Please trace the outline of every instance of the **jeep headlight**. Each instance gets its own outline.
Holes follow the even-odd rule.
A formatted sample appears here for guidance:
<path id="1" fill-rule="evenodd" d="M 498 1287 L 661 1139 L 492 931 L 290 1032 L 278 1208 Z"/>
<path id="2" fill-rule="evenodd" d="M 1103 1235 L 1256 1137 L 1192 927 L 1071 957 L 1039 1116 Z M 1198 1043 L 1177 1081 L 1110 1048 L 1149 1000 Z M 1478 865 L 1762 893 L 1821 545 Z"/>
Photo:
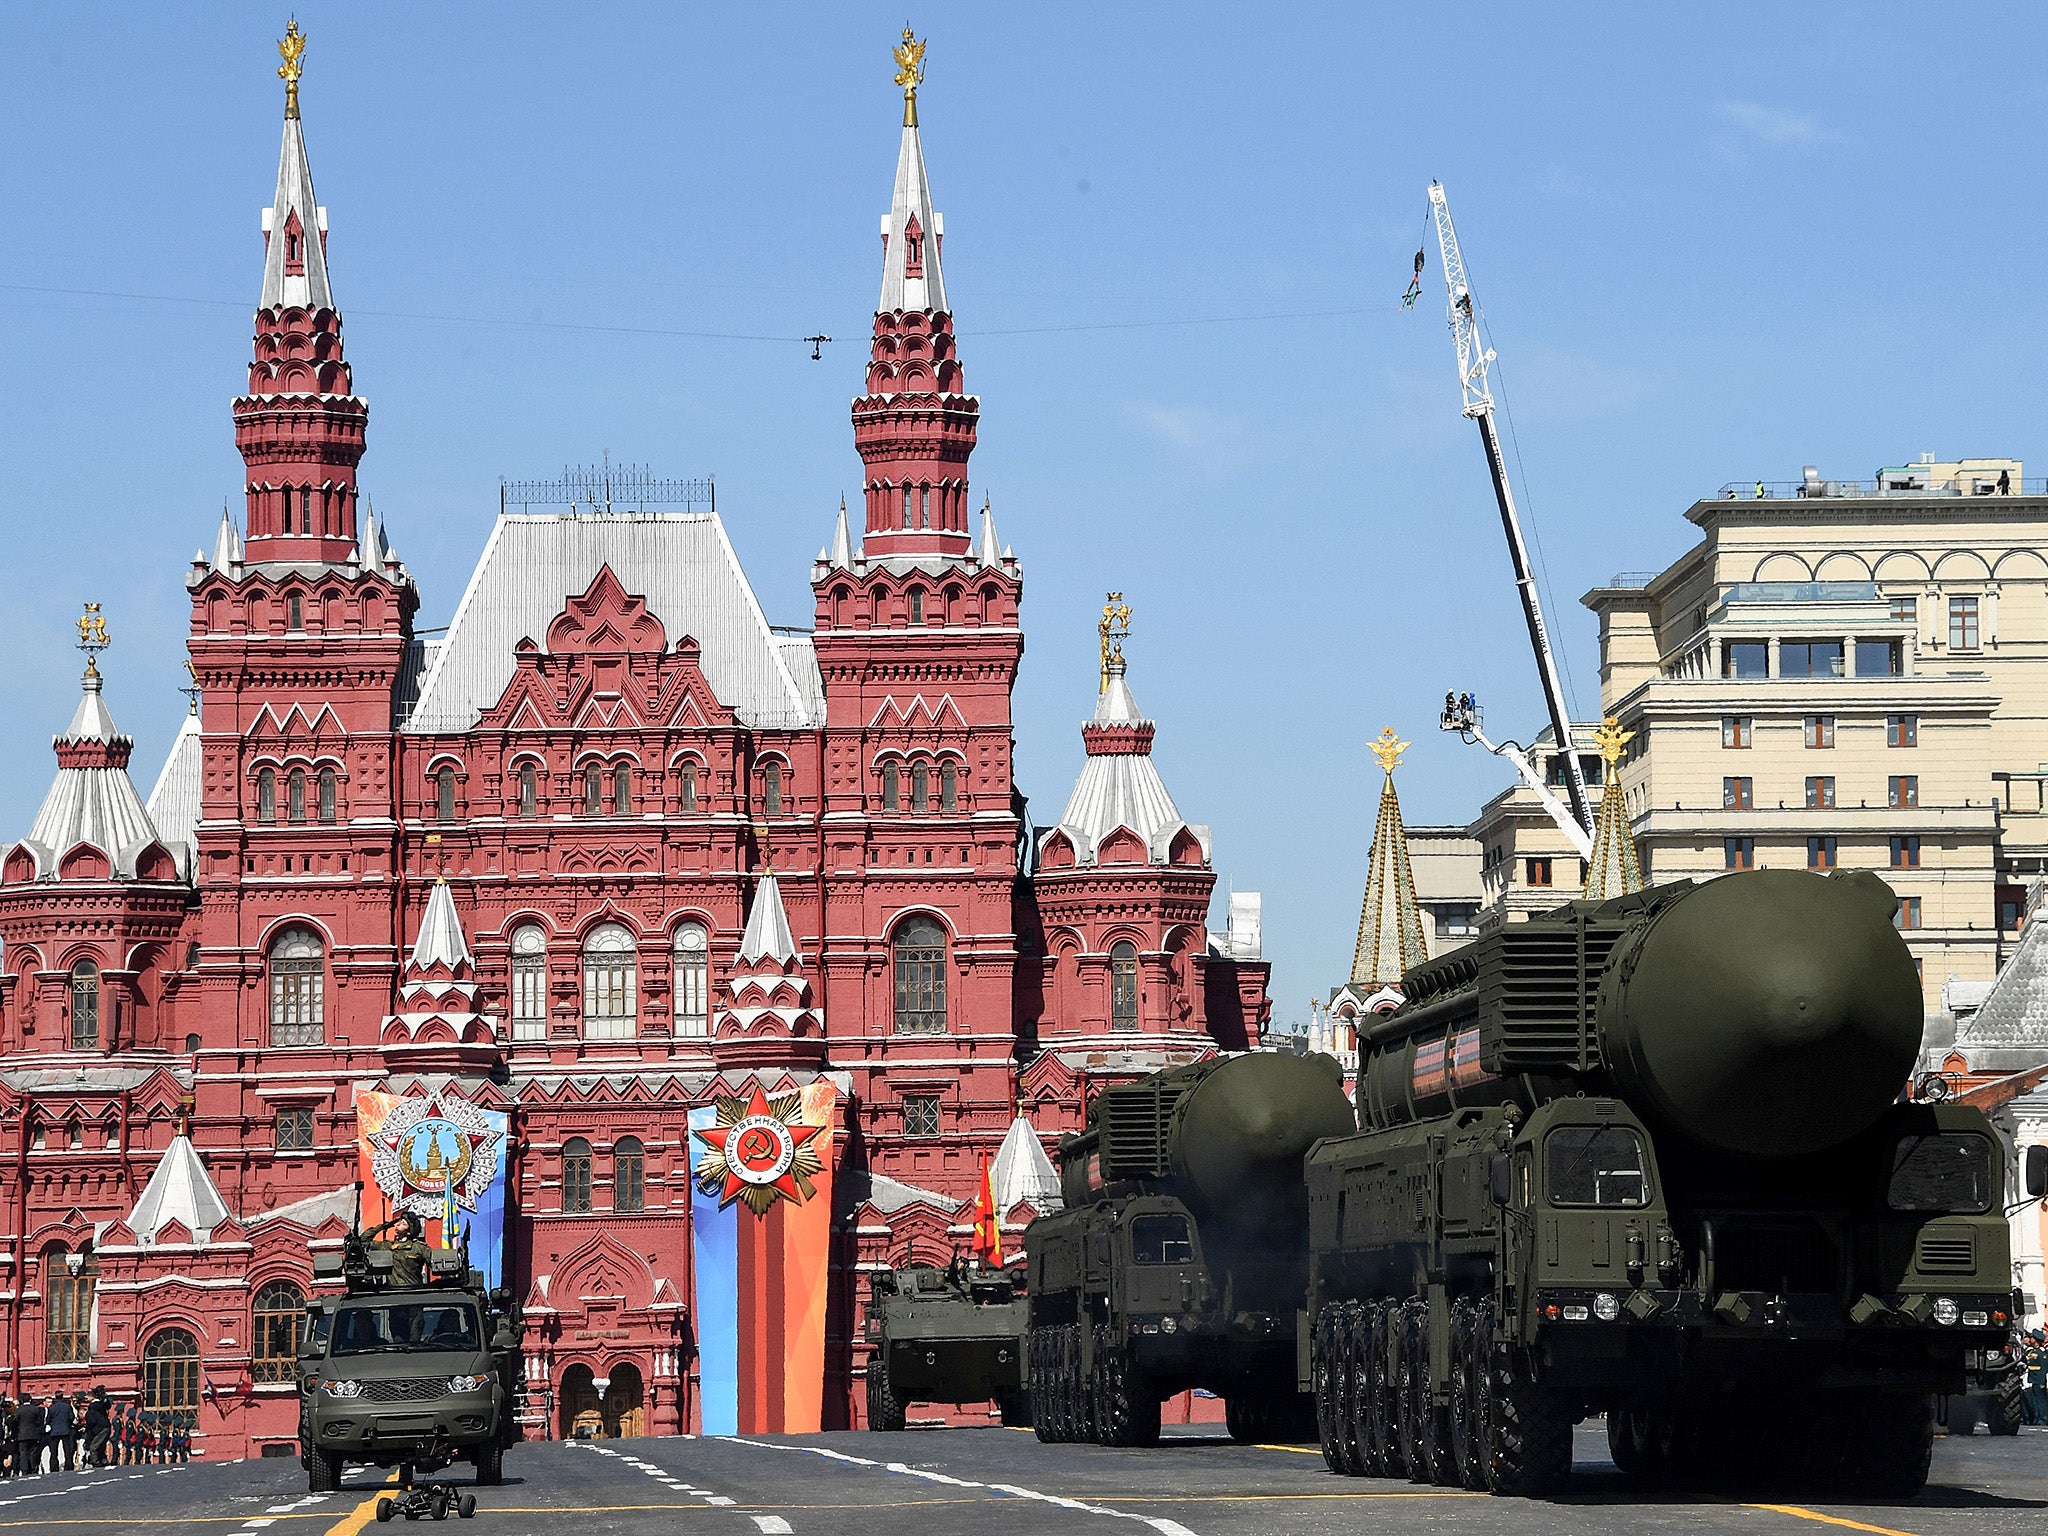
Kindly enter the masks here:
<path id="1" fill-rule="evenodd" d="M 478 1391 L 484 1388 L 490 1380 L 489 1376 L 477 1375 L 461 1375 L 450 1378 L 450 1388 L 455 1393 L 468 1393 Z"/>
<path id="2" fill-rule="evenodd" d="M 361 1396 L 364 1390 L 362 1381 L 345 1379 L 329 1379 L 322 1382 L 321 1387 L 328 1396 L 339 1399 L 355 1399 Z"/>
<path id="3" fill-rule="evenodd" d="M 1613 1322 L 1618 1318 L 1620 1311 L 1619 1299 L 1613 1293 L 1601 1292 L 1593 1296 L 1592 1309 L 1595 1317 L 1602 1322 Z"/>
<path id="4" fill-rule="evenodd" d="M 1954 1325 L 1958 1320 L 1960 1310 L 1956 1301 L 1948 1296 L 1935 1299 L 1932 1310 L 1932 1315 L 1935 1322 L 1945 1326 Z"/>

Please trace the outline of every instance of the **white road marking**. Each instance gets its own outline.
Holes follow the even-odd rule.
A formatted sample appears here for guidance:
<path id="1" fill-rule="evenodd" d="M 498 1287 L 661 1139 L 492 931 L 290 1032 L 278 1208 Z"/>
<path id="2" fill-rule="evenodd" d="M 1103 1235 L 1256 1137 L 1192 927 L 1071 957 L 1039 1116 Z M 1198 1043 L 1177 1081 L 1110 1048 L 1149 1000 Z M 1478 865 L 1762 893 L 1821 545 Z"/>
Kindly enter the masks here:
<path id="1" fill-rule="evenodd" d="M 752 1518 L 763 1536 L 790 1536 L 792 1528 L 783 1517 L 772 1515 L 756 1515 Z"/>

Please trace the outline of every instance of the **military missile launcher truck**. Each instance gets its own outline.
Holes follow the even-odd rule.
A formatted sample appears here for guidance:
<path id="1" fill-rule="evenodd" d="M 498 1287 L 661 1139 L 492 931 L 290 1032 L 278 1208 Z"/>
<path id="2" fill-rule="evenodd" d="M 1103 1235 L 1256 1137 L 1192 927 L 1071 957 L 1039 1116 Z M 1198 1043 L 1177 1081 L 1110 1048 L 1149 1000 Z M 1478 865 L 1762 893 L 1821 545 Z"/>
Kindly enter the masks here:
<path id="1" fill-rule="evenodd" d="M 1028 1309 L 1021 1272 L 956 1261 L 946 1267 L 911 1266 L 874 1274 L 863 1324 L 871 1349 L 867 1365 L 866 1396 L 869 1429 L 893 1431 L 905 1428 L 908 1407 L 916 1403 L 968 1404 L 995 1401 L 1005 1426 L 1022 1426 L 1029 1421 L 1022 1360 Z"/>
<path id="2" fill-rule="evenodd" d="M 1356 1127 L 1332 1058 L 1257 1054 L 1201 1061 L 1103 1091 L 1091 1107 L 1087 1129 L 1060 1145 L 1063 1211 L 1036 1219 L 1026 1230 L 1030 1309 L 1026 1361 L 1034 1426 L 1041 1440 L 1137 1445 L 1158 1440 L 1162 1399 L 1199 1387 L 1224 1396 L 1231 1435 L 1244 1441 L 1306 1432 L 1309 1417 L 1295 1379 L 1295 1330 L 1306 1279 L 1306 1207 L 1302 1157 L 1316 1141 Z"/>
<path id="3" fill-rule="evenodd" d="M 1311 1261 L 1299 1380 L 1314 1393 L 1323 1452 L 1333 1470 L 1533 1495 L 1568 1476 L 1573 1423 L 1604 1411 L 1614 1460 L 1636 1478 L 1799 1475 L 1882 1496 L 1911 1496 L 1927 1479 L 1936 1394 L 1960 1391 L 1968 1358 L 2003 1341 L 2014 1312 L 2000 1140 L 1976 1109 L 1899 1101 L 1921 1040 L 1922 996 L 1913 960 L 1894 928 L 1895 896 L 1875 874 L 1760 871 L 1665 886 L 1602 904 L 1578 903 L 1495 931 L 1404 978 L 1405 1005 L 1363 1035 L 1356 1093 L 1360 1132 L 1318 1145 L 1307 1159 Z"/>

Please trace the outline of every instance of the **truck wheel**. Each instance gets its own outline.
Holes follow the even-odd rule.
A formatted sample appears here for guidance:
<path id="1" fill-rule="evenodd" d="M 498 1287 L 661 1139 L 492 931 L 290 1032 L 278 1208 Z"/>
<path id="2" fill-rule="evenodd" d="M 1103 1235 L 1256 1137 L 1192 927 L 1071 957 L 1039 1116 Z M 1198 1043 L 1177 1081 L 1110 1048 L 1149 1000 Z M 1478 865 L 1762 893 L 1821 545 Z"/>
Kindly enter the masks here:
<path id="1" fill-rule="evenodd" d="M 1355 1378 L 1356 1351 L 1353 1342 L 1361 1311 L 1359 1303 L 1350 1302 L 1338 1309 L 1331 1325 L 1329 1340 L 1331 1387 L 1339 1469 L 1344 1475 L 1359 1476 L 1364 1470 L 1364 1448 L 1363 1427 L 1359 1415 L 1360 1399 Z"/>
<path id="2" fill-rule="evenodd" d="M 1160 1437 L 1160 1404 L 1143 1375 L 1135 1368 L 1126 1351 L 1098 1344 L 1094 1377 L 1096 1426 L 1101 1444 L 1114 1447 L 1138 1447 L 1156 1445 Z"/>
<path id="3" fill-rule="evenodd" d="M 891 1388 L 884 1356 L 878 1353 L 870 1357 L 867 1379 L 869 1428 L 876 1431 L 891 1432 L 904 1430 L 907 1419 L 904 1405 L 897 1400 Z"/>
<path id="4" fill-rule="evenodd" d="M 1403 1304 L 1390 1318 L 1391 1326 L 1396 1329 L 1397 1365 L 1398 1430 L 1409 1481 L 1433 1485 L 1437 1480 L 1433 1437 L 1429 1424 L 1430 1393 L 1427 1374 L 1426 1329 L 1419 1323 L 1415 1304 Z"/>
<path id="5" fill-rule="evenodd" d="M 345 1471 L 345 1460 L 337 1454 L 314 1449 L 308 1458 L 308 1491 L 315 1493 L 330 1493 L 338 1490 Z"/>
<path id="6" fill-rule="evenodd" d="M 1248 1391 L 1226 1396 L 1226 1429 L 1233 1442 L 1243 1444 L 1257 1443 L 1266 1439 L 1269 1420 L 1268 1401 L 1263 1395 Z"/>
<path id="7" fill-rule="evenodd" d="M 1990 1389 L 1986 1424 L 1988 1433 L 1997 1436 L 2016 1436 L 2024 1420 L 2023 1384 L 2022 1374 L 2018 1369 L 2008 1369 L 1994 1379 Z"/>
<path id="8" fill-rule="evenodd" d="M 1401 1433 L 1400 1377 L 1398 1358 L 1398 1311 L 1394 1304 L 1383 1302 L 1373 1305 L 1370 1340 L 1373 1435 L 1382 1452 L 1383 1476 L 1399 1479 L 1409 1476 L 1405 1445 Z"/>
<path id="9" fill-rule="evenodd" d="M 1479 1435 L 1478 1401 L 1482 1368 L 1475 1345 L 1477 1321 L 1476 1310 L 1470 1302 L 1461 1302 L 1454 1308 L 1452 1323 L 1452 1387 L 1449 1420 L 1451 1454 L 1459 1484 L 1470 1491 L 1482 1491 L 1485 1487 L 1485 1468 Z"/>
<path id="10" fill-rule="evenodd" d="M 1033 1427 L 1035 1420 L 1031 1400 L 1025 1392 L 1020 1390 L 998 1396 L 996 1402 L 1001 1426 L 1008 1428 Z"/>
<path id="11" fill-rule="evenodd" d="M 1028 1330 L 1026 1340 L 1026 1387 L 1034 1432 L 1041 1443 L 1057 1443 L 1057 1416 L 1047 1355 L 1047 1329 L 1034 1327 Z"/>
<path id="12" fill-rule="evenodd" d="M 1348 1309 L 1335 1305 L 1327 1305 L 1318 1310 L 1311 1332 L 1312 1375 L 1319 1447 L 1329 1470 L 1340 1475 L 1353 1475 L 1344 1446 L 1343 1405 L 1345 1396 L 1343 1360 L 1333 1341 L 1342 1327 L 1342 1314 Z"/>
<path id="13" fill-rule="evenodd" d="M 1493 1492 L 1510 1496 L 1538 1496 L 1557 1490 L 1568 1480 L 1571 1469 L 1572 1429 L 1576 1417 L 1551 1384 L 1536 1377 L 1520 1352 L 1495 1346 L 1492 1350 L 1491 1378 L 1494 1415 L 1489 1453 Z"/>
<path id="14" fill-rule="evenodd" d="M 1362 1475 L 1378 1478 L 1387 1475 L 1387 1451 L 1378 1406 L 1379 1380 L 1374 1349 L 1374 1317 L 1378 1308 L 1370 1302 L 1352 1307 L 1345 1344 L 1348 1354 L 1347 1386 L 1351 1399 L 1348 1411 L 1355 1428 L 1358 1466 Z"/>
<path id="15" fill-rule="evenodd" d="M 478 1450 L 475 1461 L 476 1469 L 476 1481 L 479 1486 L 494 1487 L 502 1485 L 504 1448 L 501 1442 L 495 1438 Z"/>
<path id="16" fill-rule="evenodd" d="M 1931 1458 L 1934 1428 L 1933 1398 L 1924 1394 L 1872 1392 L 1852 1401 L 1843 1419 L 1848 1451 L 1842 1470 L 1845 1489 L 1885 1499 L 1906 1499 L 1917 1495 L 1926 1485 Z"/>

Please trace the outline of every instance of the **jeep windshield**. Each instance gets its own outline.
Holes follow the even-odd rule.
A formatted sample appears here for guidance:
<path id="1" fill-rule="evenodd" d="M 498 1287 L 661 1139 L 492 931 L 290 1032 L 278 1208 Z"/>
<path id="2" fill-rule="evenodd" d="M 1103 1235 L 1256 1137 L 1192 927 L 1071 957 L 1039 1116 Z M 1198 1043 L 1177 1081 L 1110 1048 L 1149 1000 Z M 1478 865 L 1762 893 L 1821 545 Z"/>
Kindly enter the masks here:
<path id="1" fill-rule="evenodd" d="M 386 1352 L 474 1352 L 480 1348 L 480 1328 L 475 1306 L 465 1303 L 434 1301 L 345 1306 L 337 1312 L 331 1329 L 330 1357 L 337 1357 Z"/>

